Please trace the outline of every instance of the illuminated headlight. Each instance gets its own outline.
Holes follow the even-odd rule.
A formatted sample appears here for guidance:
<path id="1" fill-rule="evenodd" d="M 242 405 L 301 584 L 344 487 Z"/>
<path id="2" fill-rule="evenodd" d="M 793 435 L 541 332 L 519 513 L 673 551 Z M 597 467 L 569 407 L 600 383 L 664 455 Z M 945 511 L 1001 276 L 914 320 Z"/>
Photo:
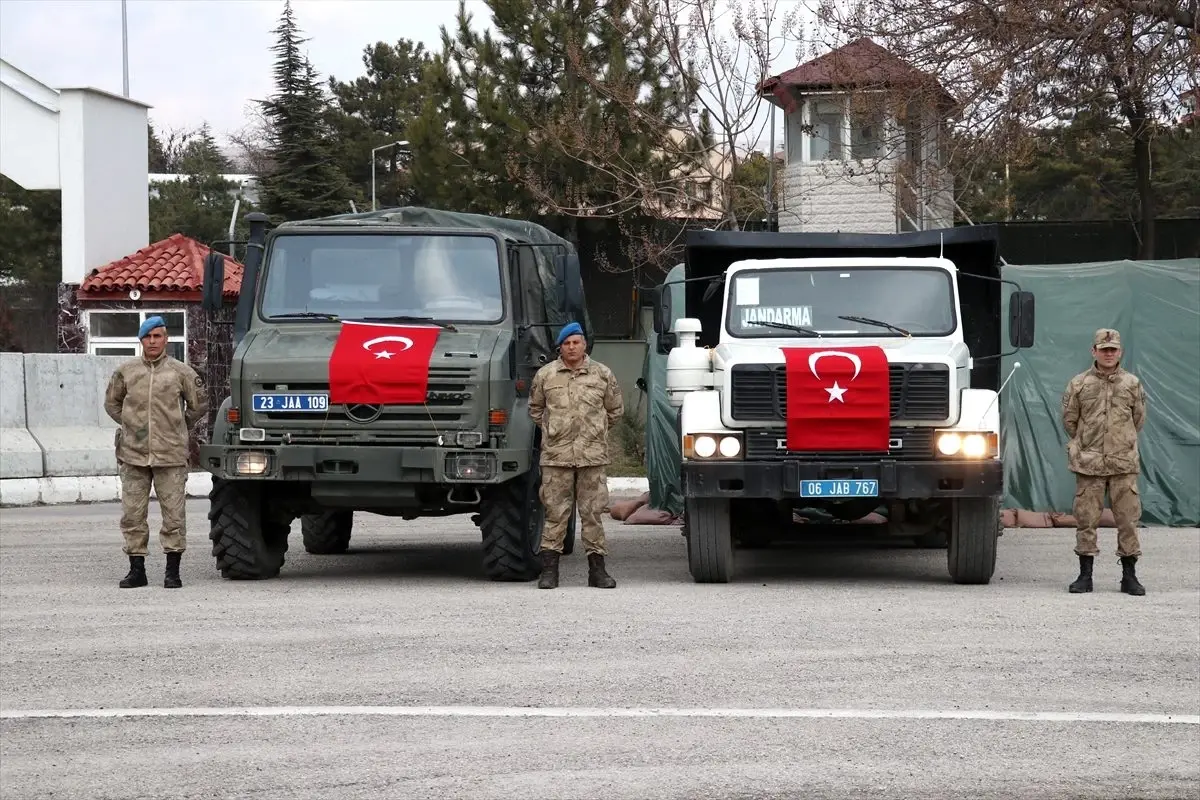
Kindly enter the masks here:
<path id="1" fill-rule="evenodd" d="M 270 464 L 270 457 L 267 453 L 255 451 L 239 452 L 236 457 L 234 471 L 240 475 L 262 475 L 268 472 Z"/>
<path id="2" fill-rule="evenodd" d="M 494 453 L 447 453 L 444 464 L 444 470 L 446 477 L 453 480 L 470 481 L 483 481 L 490 480 L 495 474 L 496 463 Z"/>
<path id="3" fill-rule="evenodd" d="M 732 434 L 702 433 L 700 434 L 690 434 L 684 437 L 684 445 L 685 457 L 697 459 L 734 459 L 742 457 L 743 448 L 741 434 Z"/>
<path id="4" fill-rule="evenodd" d="M 975 459 L 993 457 L 998 453 L 998 438 L 995 432 L 951 431 L 936 431 L 936 447 L 939 454 L 947 457 L 958 456 Z"/>

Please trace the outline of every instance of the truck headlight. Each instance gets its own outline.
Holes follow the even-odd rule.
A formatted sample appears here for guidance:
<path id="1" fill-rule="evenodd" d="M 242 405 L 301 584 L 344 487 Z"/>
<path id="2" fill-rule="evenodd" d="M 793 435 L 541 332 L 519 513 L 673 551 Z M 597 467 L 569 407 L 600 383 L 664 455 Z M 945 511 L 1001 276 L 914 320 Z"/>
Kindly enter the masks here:
<path id="1" fill-rule="evenodd" d="M 684 436 L 684 454 L 686 458 L 705 460 L 737 459 L 742 457 L 743 449 L 741 434 L 715 433 L 697 433 Z"/>
<path id="2" fill-rule="evenodd" d="M 266 474 L 270 467 L 270 457 L 268 453 L 256 451 L 244 451 L 238 453 L 235 460 L 234 470 L 237 474 L 254 476 Z"/>
<path id="3" fill-rule="evenodd" d="M 936 448 L 939 455 L 947 457 L 961 457 L 971 459 L 978 459 L 995 457 L 998 453 L 998 436 L 995 432 L 977 431 L 935 431 L 935 438 Z"/>

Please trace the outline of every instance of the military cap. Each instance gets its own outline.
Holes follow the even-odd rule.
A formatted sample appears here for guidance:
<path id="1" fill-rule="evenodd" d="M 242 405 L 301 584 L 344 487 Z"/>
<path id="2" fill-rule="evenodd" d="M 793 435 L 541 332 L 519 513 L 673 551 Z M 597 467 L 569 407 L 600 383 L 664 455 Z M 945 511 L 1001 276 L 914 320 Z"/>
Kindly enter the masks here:
<path id="1" fill-rule="evenodd" d="M 1101 328 L 1095 332 L 1092 345 L 1098 349 L 1121 349 L 1121 341 L 1119 332 L 1114 329 Z"/>

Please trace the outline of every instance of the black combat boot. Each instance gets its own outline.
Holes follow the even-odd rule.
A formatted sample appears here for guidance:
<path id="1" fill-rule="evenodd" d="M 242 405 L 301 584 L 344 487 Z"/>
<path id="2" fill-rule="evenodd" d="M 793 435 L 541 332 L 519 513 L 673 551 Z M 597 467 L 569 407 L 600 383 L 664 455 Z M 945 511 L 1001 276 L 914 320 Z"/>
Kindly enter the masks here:
<path id="1" fill-rule="evenodd" d="M 1069 585 L 1069 593 L 1085 593 L 1093 591 L 1093 582 L 1092 575 L 1094 556 L 1079 556 L 1080 568 L 1080 573 L 1076 580 Z"/>
<path id="2" fill-rule="evenodd" d="M 128 573 L 119 583 L 119 588 L 132 588 L 146 586 L 148 582 L 145 570 L 144 560 L 144 556 L 129 556 L 130 565 L 130 569 Z"/>
<path id="3" fill-rule="evenodd" d="M 542 550 L 540 554 L 543 568 L 541 574 L 538 584 L 538 589 L 550 589 L 557 588 L 559 583 L 559 565 L 560 553 L 552 550 Z"/>
<path id="4" fill-rule="evenodd" d="M 1120 585 L 1120 590 L 1125 593 L 1136 596 L 1140 596 L 1145 595 L 1146 591 L 1142 584 L 1139 581 L 1135 573 L 1135 565 L 1138 557 L 1130 556 L 1121 558 L 1123 573 Z"/>
<path id="5" fill-rule="evenodd" d="M 182 553 L 178 552 L 166 553 L 167 562 L 165 571 L 164 588 L 181 588 L 182 584 L 179 570 Z"/>
<path id="6" fill-rule="evenodd" d="M 605 569 L 604 560 L 604 556 L 592 553 L 588 555 L 589 569 L 588 583 L 589 587 L 604 588 L 614 588 L 616 584 L 615 580 L 608 575 Z"/>

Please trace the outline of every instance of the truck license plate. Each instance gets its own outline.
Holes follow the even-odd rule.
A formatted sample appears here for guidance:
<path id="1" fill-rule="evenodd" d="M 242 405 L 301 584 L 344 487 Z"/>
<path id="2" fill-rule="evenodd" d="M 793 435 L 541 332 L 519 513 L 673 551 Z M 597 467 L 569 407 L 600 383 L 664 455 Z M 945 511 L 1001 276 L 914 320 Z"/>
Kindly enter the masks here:
<path id="1" fill-rule="evenodd" d="M 837 498 L 874 497 L 878 496 L 878 481 L 873 479 L 848 479 L 844 480 L 803 480 L 800 484 L 800 496 L 808 498 Z"/>
<path id="2" fill-rule="evenodd" d="M 272 393 L 270 394 L 254 394 L 252 398 L 253 411 L 262 413 L 283 412 L 300 412 L 319 413 L 329 411 L 328 395 L 319 393 Z"/>

